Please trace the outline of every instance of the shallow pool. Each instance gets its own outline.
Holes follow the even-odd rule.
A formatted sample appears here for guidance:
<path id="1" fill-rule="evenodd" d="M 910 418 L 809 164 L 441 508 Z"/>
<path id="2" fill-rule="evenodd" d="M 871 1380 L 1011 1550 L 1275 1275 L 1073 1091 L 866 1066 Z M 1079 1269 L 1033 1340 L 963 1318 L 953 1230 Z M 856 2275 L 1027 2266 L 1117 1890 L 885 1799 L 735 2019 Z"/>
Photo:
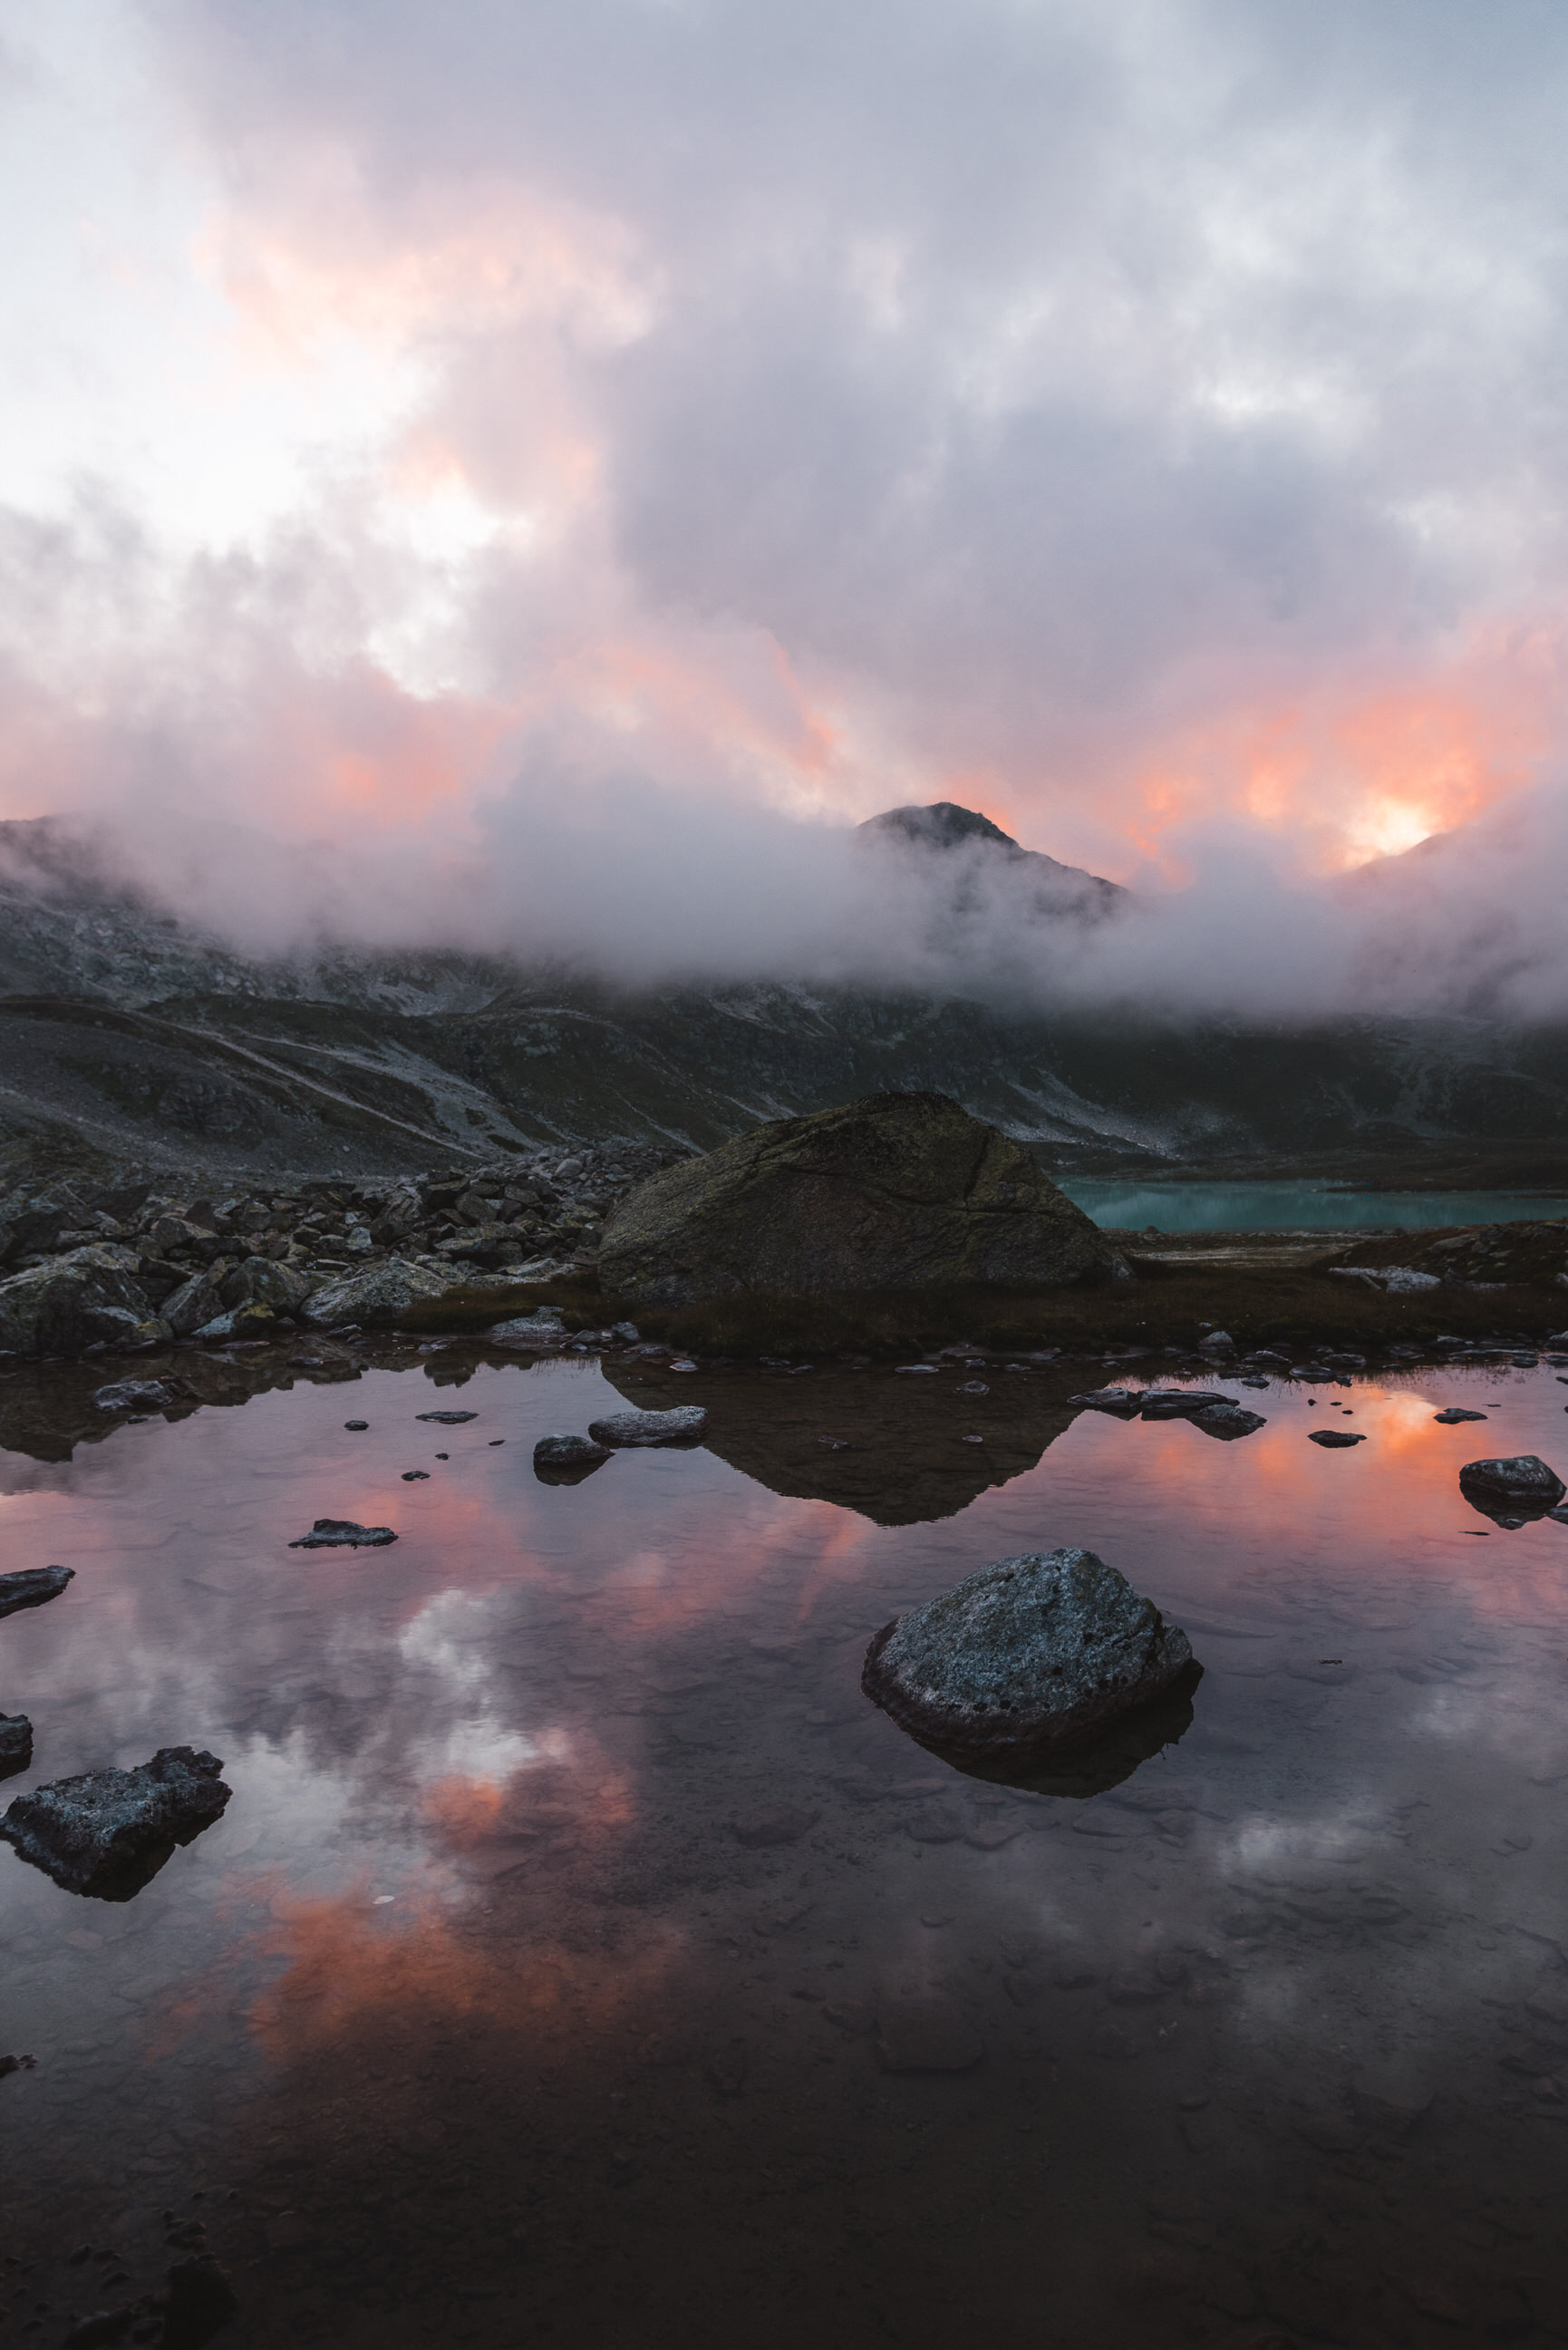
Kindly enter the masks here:
<path id="1" fill-rule="evenodd" d="M 1208 1183 L 1098 1182 L 1072 1179 L 1061 1186 L 1100 1226 L 1130 1231 L 1154 1226 L 1164 1232 L 1380 1229 L 1414 1229 L 1568 1217 L 1568 1198 L 1489 1191 L 1382 1192 L 1370 1191 L 1334 1191 L 1286 1181 Z"/>
<path id="2" fill-rule="evenodd" d="M 1068 2343 L 1091 2350 L 1289 2338 L 1359 2345 L 1542 2339 L 1566 2325 L 1568 1527 L 1548 1519 L 1506 1533 L 1461 1499 L 1458 1467 L 1482 1453 L 1568 1454 L 1568 1389 L 1549 1366 L 1224 1388 L 1267 1417 L 1255 1435 L 1227 1444 L 1182 1421 L 1126 1424 L 1071 1404 L 1101 1369 L 698 1373 L 501 1363 L 458 1344 L 401 1367 L 335 1350 L 329 1370 L 244 1369 L 183 1419 L 95 1427 L 88 1372 L 37 1370 L 0 1382 L 5 1567 L 62 1562 L 77 1575 L 60 1600 L 0 1623 L 0 1709 L 33 1718 L 36 1765 L 0 1794 L 187 1741 L 223 1757 L 228 1811 L 125 1903 L 77 1898 L 0 1848 L 1 2047 L 37 2061 L 0 2082 L 7 2150 L 0 2213 L 16 2338 L 60 2342 L 68 2318 L 136 2298 L 195 2246 L 216 2253 L 242 2303 L 223 2344 L 639 2345 Z M 1075 1802 L 967 1777 L 910 1743 L 858 1690 L 865 1645 L 888 1617 L 996 1556 L 1070 1542 L 1096 1548 L 1189 1631 L 1204 1671 L 1185 1735 L 1107 1792 Z M 619 1454 L 575 1488 L 538 1482 L 530 1447 L 619 1401 L 709 1405 L 703 1449 Z M 394 1526 L 389 1550 L 308 1554 L 286 1544 L 324 1514 Z M 1307 1441 L 1331 1421 L 1369 1440 L 1342 1451 Z M 1451 1400 L 1487 1420 L 1437 1426 Z"/>

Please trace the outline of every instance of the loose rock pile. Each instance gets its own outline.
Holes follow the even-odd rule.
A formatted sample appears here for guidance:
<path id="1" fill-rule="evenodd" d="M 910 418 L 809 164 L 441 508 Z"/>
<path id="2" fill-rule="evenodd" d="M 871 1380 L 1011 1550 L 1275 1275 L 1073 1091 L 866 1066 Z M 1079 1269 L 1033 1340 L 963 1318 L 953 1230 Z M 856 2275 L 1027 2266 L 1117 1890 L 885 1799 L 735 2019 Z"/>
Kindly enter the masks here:
<path id="1" fill-rule="evenodd" d="M 191 1335 L 223 1340 L 262 1334 L 281 1317 L 391 1319 L 420 1295 L 438 1296 L 466 1276 L 541 1277 L 594 1262 L 601 1223 L 629 1190 L 682 1153 L 657 1146 L 632 1145 L 523 1156 L 383 1182 L 318 1180 L 217 1197 L 178 1196 L 145 1184 L 110 1191 L 78 1186 L 0 1200 L 0 1353 L 61 1357 Z M 333 1293 L 353 1283 L 348 1306 L 365 1294 L 386 1302 L 365 1315 L 337 1310 Z M 326 1311 L 308 1311 L 320 1295 Z"/>

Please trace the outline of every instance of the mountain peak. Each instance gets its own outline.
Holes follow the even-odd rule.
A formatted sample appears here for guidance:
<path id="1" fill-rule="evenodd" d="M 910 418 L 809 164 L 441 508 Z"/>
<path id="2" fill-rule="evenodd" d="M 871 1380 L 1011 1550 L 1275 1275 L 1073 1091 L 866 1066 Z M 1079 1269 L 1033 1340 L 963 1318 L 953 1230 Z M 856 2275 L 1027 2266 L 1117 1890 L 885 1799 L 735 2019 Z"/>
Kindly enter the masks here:
<path id="1" fill-rule="evenodd" d="M 864 832 L 900 835 L 906 838 L 939 848 L 949 848 L 972 839 L 983 839 L 1001 846 L 1014 857 L 1026 854 L 1016 841 L 981 814 L 943 800 L 925 806 L 911 805 L 895 808 L 867 819 L 857 828 Z"/>

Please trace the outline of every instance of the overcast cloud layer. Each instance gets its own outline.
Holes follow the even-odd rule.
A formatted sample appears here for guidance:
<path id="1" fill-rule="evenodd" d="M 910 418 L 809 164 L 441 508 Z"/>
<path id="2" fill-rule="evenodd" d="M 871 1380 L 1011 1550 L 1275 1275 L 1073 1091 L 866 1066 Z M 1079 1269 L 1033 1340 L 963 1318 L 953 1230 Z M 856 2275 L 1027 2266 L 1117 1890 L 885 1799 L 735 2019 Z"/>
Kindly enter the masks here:
<path id="1" fill-rule="evenodd" d="M 1568 17 L 1536 0 L 63 0 L 47 15 L 0 6 L 1 192 L 16 242 L 0 279 L 10 388 L 0 403 L 0 804 L 17 816 L 68 807 L 119 827 L 155 885 L 250 937 L 292 942 L 317 926 L 594 954 L 634 977 L 680 967 L 910 976 L 1313 1009 L 1326 1001 L 1568 1006 L 1552 872 L 1563 872 Z M 1030 844 L 1134 883 L 1160 904 L 1082 957 L 1004 921 L 952 926 L 912 879 L 867 887 L 836 829 L 889 804 L 942 797 L 981 807 Z M 1339 869 L 1475 820 L 1481 847 L 1347 889 Z"/>

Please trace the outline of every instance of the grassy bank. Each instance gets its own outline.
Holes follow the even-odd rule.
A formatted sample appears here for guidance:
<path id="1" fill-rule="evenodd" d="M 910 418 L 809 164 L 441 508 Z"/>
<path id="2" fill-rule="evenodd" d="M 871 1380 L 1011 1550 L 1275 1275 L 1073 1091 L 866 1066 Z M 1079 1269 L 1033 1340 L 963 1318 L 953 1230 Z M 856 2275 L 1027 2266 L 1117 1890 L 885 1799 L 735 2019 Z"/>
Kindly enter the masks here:
<path id="1" fill-rule="evenodd" d="M 1023 1353 L 1053 1346 L 1070 1352 L 1100 1353 L 1134 1346 L 1194 1347 L 1209 1328 L 1224 1328 L 1242 1352 L 1263 1347 L 1298 1353 L 1314 1344 L 1364 1352 L 1401 1343 L 1425 1347 L 1442 1334 L 1481 1338 L 1501 1334 L 1538 1341 L 1568 1326 L 1568 1288 L 1523 1284 L 1480 1293 L 1458 1288 L 1395 1296 L 1314 1268 L 1285 1271 L 1224 1267 L 1155 1267 L 1135 1281 L 1094 1287 L 1020 1291 L 967 1286 L 809 1297 L 745 1294 L 676 1308 L 638 1307 L 603 1293 L 591 1274 L 517 1291 L 503 1308 L 492 1294 L 450 1299 L 409 1317 L 404 1326 L 436 1331 L 481 1330 L 506 1313 L 555 1305 L 572 1328 L 633 1320 L 642 1335 L 705 1356 L 847 1354 L 896 1357 L 964 1340 L 992 1349 Z"/>

